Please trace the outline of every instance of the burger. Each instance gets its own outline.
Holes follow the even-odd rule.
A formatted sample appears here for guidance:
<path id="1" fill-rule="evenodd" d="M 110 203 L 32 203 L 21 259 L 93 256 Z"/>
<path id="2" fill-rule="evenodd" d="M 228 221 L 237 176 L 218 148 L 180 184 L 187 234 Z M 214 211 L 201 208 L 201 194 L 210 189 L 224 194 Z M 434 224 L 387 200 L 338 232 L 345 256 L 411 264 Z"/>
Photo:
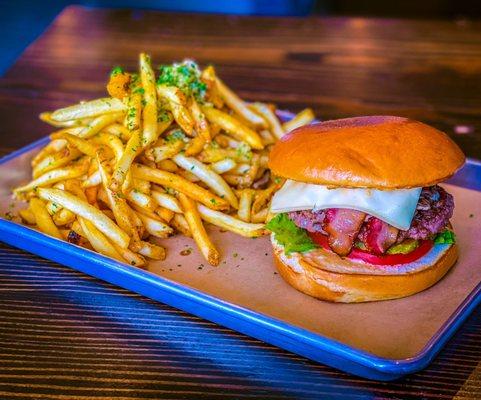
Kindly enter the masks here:
<path id="1" fill-rule="evenodd" d="M 443 277 L 456 262 L 458 253 L 453 229 L 450 223 L 454 207 L 453 197 L 439 183 L 452 176 L 465 163 L 465 156 L 456 144 L 444 133 L 423 123 L 401 117 L 385 116 L 370 116 L 329 121 L 301 127 L 287 134 L 274 145 L 270 155 L 269 166 L 273 174 L 284 179 L 284 183 L 272 199 L 270 220 L 266 226 L 270 230 L 276 266 L 284 279 L 299 291 L 322 300 L 345 303 L 375 301 L 400 298 L 417 293 L 433 285 Z"/>

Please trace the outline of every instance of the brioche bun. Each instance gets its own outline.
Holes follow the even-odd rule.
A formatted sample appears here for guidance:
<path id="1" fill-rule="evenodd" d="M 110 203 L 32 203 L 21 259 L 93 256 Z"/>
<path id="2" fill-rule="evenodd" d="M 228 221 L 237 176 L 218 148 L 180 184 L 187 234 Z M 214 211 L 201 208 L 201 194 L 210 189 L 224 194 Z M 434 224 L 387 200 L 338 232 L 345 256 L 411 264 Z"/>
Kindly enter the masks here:
<path id="1" fill-rule="evenodd" d="M 354 261 L 343 258 L 332 252 L 320 248 L 304 254 L 296 253 L 286 256 L 283 246 L 277 243 L 272 234 L 271 239 L 274 251 L 274 258 L 276 266 L 281 275 L 286 282 L 298 290 L 313 297 L 330 302 L 353 303 L 394 299 L 409 296 L 431 287 L 443 277 L 456 262 L 458 254 L 457 245 L 435 245 L 429 253 L 412 263 L 390 266 L 378 266 L 359 261 Z"/>
<path id="2" fill-rule="evenodd" d="M 401 117 L 385 116 L 370 116 L 328 121 L 300 127 L 282 137 L 274 146 L 270 154 L 269 167 L 275 175 L 301 182 L 325 185 L 335 187 L 388 189 L 387 190 L 429 186 L 445 180 L 454 174 L 465 163 L 465 156 L 456 144 L 444 133 L 423 123 Z"/>

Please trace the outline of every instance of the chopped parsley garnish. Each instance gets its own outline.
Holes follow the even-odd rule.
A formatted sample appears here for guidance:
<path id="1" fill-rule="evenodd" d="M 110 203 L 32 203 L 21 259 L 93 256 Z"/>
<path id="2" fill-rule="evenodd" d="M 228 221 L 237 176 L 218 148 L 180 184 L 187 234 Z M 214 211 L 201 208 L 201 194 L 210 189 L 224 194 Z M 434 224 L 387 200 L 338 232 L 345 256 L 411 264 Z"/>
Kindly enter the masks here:
<path id="1" fill-rule="evenodd" d="M 275 240 L 284 247 L 286 254 L 289 254 L 293 252 L 306 252 L 314 249 L 318 247 L 310 238 L 304 229 L 297 227 L 292 220 L 290 220 L 286 213 L 281 213 L 277 215 L 266 224 L 266 228 L 274 233 Z"/>
<path id="2" fill-rule="evenodd" d="M 145 91 L 144 88 L 140 87 L 138 87 L 132 91 L 134 92 L 132 93 L 137 94 L 141 94 L 143 95 Z"/>
<path id="3" fill-rule="evenodd" d="M 176 86 L 187 96 L 193 95 L 197 101 L 203 103 L 206 93 L 207 87 L 205 83 L 201 81 L 200 77 L 201 75 L 198 65 L 192 60 L 185 60 L 181 63 L 176 63 L 169 65 L 163 65 L 159 67 L 159 75 L 157 81 L 158 84 L 164 84 L 170 86 Z"/>
<path id="4" fill-rule="evenodd" d="M 456 237 L 453 231 L 449 230 L 445 230 L 445 231 L 438 233 L 435 238 L 434 241 L 435 244 L 454 244 L 456 241 Z"/>
<path id="5" fill-rule="evenodd" d="M 184 140 L 186 137 L 184 133 L 180 129 L 176 129 L 170 133 L 165 137 L 166 142 L 170 143 L 173 142 L 180 140 Z"/>
<path id="6" fill-rule="evenodd" d="M 124 69 L 123 68 L 119 66 L 115 66 L 111 71 L 110 75 L 111 77 L 115 76 L 119 74 L 123 74 L 124 73 Z"/>

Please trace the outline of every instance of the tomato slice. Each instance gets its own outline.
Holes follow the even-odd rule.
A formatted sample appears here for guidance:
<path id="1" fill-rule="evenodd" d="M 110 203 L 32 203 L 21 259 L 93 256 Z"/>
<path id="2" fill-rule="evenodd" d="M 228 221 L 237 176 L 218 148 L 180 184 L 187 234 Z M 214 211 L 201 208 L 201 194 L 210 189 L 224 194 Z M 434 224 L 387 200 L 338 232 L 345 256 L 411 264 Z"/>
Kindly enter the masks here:
<path id="1" fill-rule="evenodd" d="M 360 260 L 375 265 L 394 265 L 411 263 L 417 260 L 429 252 L 435 243 L 431 240 L 422 240 L 418 247 L 411 252 L 406 254 L 394 254 L 376 255 L 357 248 L 353 248 L 346 258 L 354 260 Z M 328 238 L 326 235 L 316 232 L 308 232 L 309 235 L 314 242 L 327 250 L 332 251 L 328 243 Z"/>

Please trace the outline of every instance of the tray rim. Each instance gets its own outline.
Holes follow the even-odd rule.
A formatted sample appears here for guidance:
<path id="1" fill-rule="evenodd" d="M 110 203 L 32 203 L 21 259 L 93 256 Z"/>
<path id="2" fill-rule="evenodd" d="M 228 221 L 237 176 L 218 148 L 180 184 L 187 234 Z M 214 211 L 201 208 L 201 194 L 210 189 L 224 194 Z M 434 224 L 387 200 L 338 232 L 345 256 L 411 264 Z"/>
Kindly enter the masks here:
<path id="1" fill-rule="evenodd" d="M 481 282 L 475 287 L 420 351 L 415 356 L 402 359 L 392 359 L 379 356 L 285 322 L 281 320 L 229 302 L 140 268 L 119 262 L 92 251 L 46 235 L 26 226 L 6 219 L 0 216 L 0 240 L 25 250 L 25 242 L 11 242 L 4 239 L 15 236 L 27 240 L 34 245 L 52 249 L 67 257 L 65 262 L 58 262 L 78 270 L 79 268 L 68 264 L 68 256 L 100 266 L 107 272 L 111 272 L 140 283 L 149 285 L 166 292 L 163 294 L 178 296 L 180 300 L 193 301 L 214 311 L 252 323 L 289 340 L 294 340 L 311 347 L 322 354 L 320 356 L 310 355 L 305 352 L 297 352 L 291 348 L 286 350 L 351 373 L 371 379 L 386 380 L 393 380 L 405 375 L 419 371 L 428 365 L 469 315 L 481 302 Z M 0 166 L 11 160 L 47 143 L 50 137 L 46 136 L 0 158 Z M 481 170 L 481 161 L 468 158 L 466 165 Z M 217 324 L 226 326 L 236 331 L 240 330 L 215 319 L 209 319 Z M 128 289 L 159 301 L 161 301 L 151 295 L 128 287 Z M 182 306 L 161 300 L 172 307 L 183 310 Z M 198 314 L 191 311 L 185 311 L 209 320 L 202 311 Z M 341 359 L 341 364 L 331 361 L 329 355 Z M 280 116 L 289 118 L 292 114 L 288 112 L 279 112 Z M 356 367 L 348 364 L 353 363 L 368 371 L 357 371 Z M 462 187 L 467 187 L 455 181 L 450 184 Z M 97 278 L 111 282 L 100 274 Z M 125 287 L 118 283 L 110 282 L 116 286 Z M 323 351 L 327 353 L 327 358 L 322 356 Z M 240 332 L 255 337 L 252 333 Z M 257 338 L 269 343 L 265 338 Z M 284 347 L 271 342 L 276 347 Z M 93 273 L 81 271 L 89 275 Z"/>

